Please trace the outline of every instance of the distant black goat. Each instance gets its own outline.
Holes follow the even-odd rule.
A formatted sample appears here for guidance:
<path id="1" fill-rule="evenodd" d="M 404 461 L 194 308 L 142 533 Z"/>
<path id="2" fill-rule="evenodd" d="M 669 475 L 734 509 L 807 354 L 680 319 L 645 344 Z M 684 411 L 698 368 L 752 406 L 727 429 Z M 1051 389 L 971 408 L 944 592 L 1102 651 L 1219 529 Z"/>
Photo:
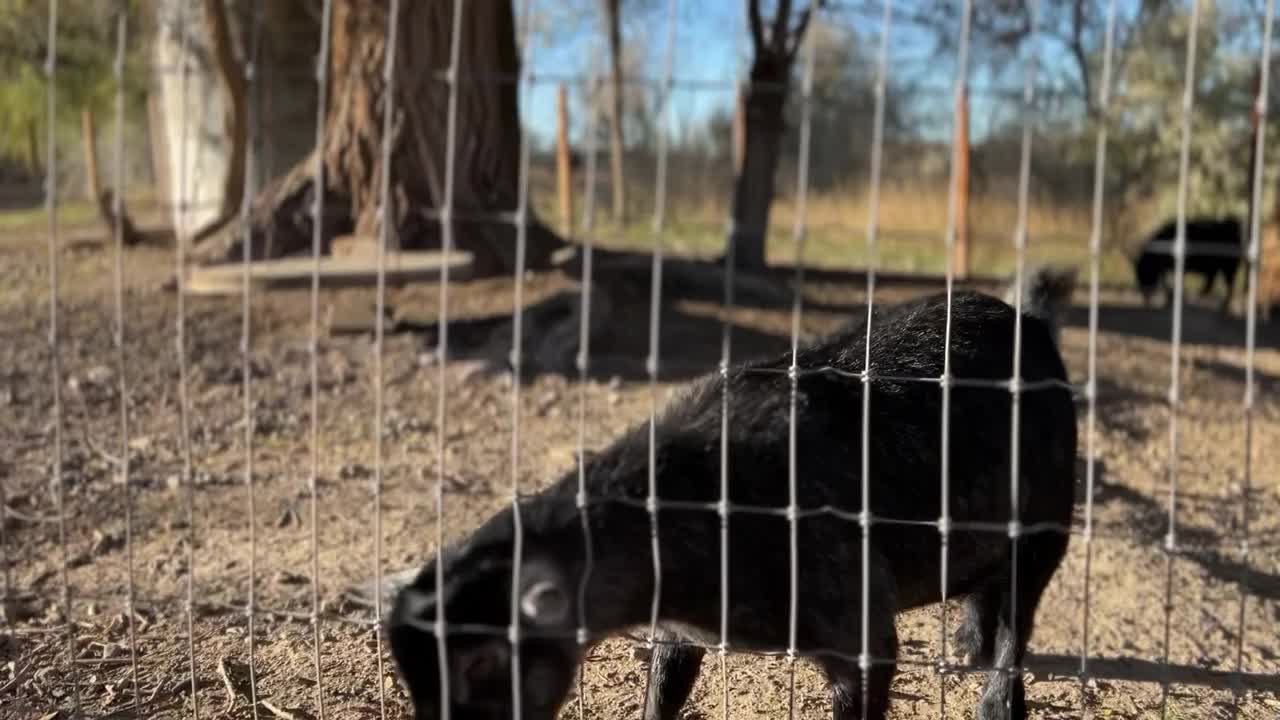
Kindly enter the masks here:
<path id="1" fill-rule="evenodd" d="M 659 643 L 653 652 L 647 718 L 675 719 L 695 683 L 706 644 L 719 643 L 721 522 L 720 460 L 722 391 L 729 382 L 728 502 L 767 510 L 729 512 L 728 643 L 731 650 L 777 651 L 789 647 L 791 549 L 789 464 L 794 457 L 797 558 L 796 650 L 826 671 L 837 720 L 886 717 L 897 649 L 894 613 L 941 600 L 942 387 L 947 298 L 937 295 L 879 310 L 872 319 L 869 383 L 860 379 L 866 352 L 866 324 L 857 325 L 798 352 L 794 426 L 791 430 L 791 355 L 744 364 L 698 382 L 658 418 L 654 453 L 660 552 Z M 647 425 L 640 425 L 589 461 L 586 472 L 588 546 L 578 504 L 577 471 L 517 506 L 522 549 L 518 577 L 513 577 L 517 516 L 511 508 L 495 514 L 461 545 L 432 560 L 396 598 L 387 624 L 392 652 L 420 719 L 437 718 L 444 703 L 455 720 L 511 717 L 517 692 L 523 718 L 551 720 L 566 699 L 585 650 L 574 633 L 585 626 L 592 642 L 649 622 L 655 589 L 648 511 L 650 439 Z M 1011 495 L 1011 393 L 1008 388 L 978 387 L 965 380 L 1007 381 L 1012 373 L 1015 311 L 1000 299 L 966 291 L 952 296 L 949 473 L 946 596 L 966 596 L 967 618 L 955 635 L 956 648 L 990 671 L 976 714 L 980 719 L 1023 718 L 1026 711 L 1022 675 L 1008 670 L 1021 664 L 1039 601 L 1065 553 L 1073 508 L 1076 413 L 1064 367 L 1041 307 L 1030 301 L 1023 319 L 1022 382 L 1042 384 L 1022 390 L 1016 522 Z M 862 593 L 862 531 L 858 522 L 831 512 L 862 510 L 862 397 L 870 388 L 869 507 L 873 518 L 910 521 L 870 525 L 869 595 Z M 868 683 L 864 688 L 859 663 L 864 598 L 868 606 Z M 435 623 L 440 610 L 447 621 L 446 652 L 439 654 Z M 436 595 L 436 570 L 443 570 L 443 597 Z M 519 632 L 515 644 L 506 633 L 514 620 Z"/>
<path id="2" fill-rule="evenodd" d="M 1217 219 L 1187 218 L 1185 231 L 1186 251 L 1184 272 L 1201 275 L 1204 279 L 1201 297 L 1207 297 L 1212 291 L 1217 276 L 1221 275 L 1226 286 L 1226 296 L 1222 309 L 1228 309 L 1234 289 L 1235 276 L 1241 260 L 1242 222 L 1235 218 Z M 1166 275 L 1175 269 L 1173 250 L 1177 229 L 1176 220 L 1169 220 L 1145 240 L 1140 251 L 1133 259 L 1135 278 L 1145 304 L 1149 305 L 1157 289 L 1163 288 L 1167 306 L 1173 305 L 1173 286 Z"/>

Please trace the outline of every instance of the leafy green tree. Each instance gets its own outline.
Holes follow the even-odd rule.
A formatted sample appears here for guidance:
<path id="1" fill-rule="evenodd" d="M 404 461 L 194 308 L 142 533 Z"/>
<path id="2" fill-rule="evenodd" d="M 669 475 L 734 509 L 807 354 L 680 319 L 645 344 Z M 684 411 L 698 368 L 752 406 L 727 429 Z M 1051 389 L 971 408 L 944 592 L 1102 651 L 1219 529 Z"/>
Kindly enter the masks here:
<path id="1" fill-rule="evenodd" d="M 60 143 L 78 139 L 81 111 L 87 108 L 104 117 L 113 116 L 117 84 L 115 73 L 117 19 L 120 12 L 126 13 L 131 40 L 127 45 L 125 72 L 127 122 L 135 122 L 143 117 L 148 76 L 143 9 L 141 0 L 110 2 L 103 0 L 62 0 L 58 4 L 55 66 L 55 125 Z M 48 80 L 45 69 L 48 50 L 49 4 L 46 0 L 6 0 L 0 4 L 0 74 L 6 78 L 0 85 L 0 156 L 32 161 L 33 143 L 43 143 L 47 134 Z"/>

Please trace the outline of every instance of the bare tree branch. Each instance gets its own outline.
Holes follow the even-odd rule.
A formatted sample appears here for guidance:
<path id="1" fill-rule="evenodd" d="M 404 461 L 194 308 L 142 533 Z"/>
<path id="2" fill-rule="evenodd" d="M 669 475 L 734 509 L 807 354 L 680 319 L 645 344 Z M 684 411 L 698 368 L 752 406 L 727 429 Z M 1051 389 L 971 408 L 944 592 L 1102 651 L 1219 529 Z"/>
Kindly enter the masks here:
<path id="1" fill-rule="evenodd" d="M 774 18 L 770 44 L 775 50 L 785 52 L 788 40 L 788 26 L 791 13 L 791 0 L 779 0 L 778 7 Z"/>
<path id="2" fill-rule="evenodd" d="M 787 50 L 788 57 L 793 60 L 802 45 L 807 29 L 815 10 L 820 9 L 824 6 L 823 0 L 815 0 L 812 4 L 801 11 L 796 28 L 793 33 L 791 46 Z"/>
<path id="3" fill-rule="evenodd" d="M 758 54 L 765 45 L 763 23 L 760 12 L 759 3 L 760 0 L 746 0 L 750 28 L 753 41 L 753 49 Z"/>

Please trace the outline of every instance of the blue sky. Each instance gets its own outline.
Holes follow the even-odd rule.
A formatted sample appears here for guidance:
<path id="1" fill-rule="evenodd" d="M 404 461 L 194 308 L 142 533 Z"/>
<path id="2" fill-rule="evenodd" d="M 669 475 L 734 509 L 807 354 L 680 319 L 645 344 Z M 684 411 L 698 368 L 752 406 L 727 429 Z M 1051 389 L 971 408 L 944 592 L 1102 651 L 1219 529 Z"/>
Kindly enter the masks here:
<path id="1" fill-rule="evenodd" d="M 713 110 L 729 107 L 733 101 L 733 83 L 744 77 L 750 60 L 744 6 L 740 0 L 678 0 L 673 53 L 673 75 L 678 83 L 696 83 L 697 87 L 680 87 L 674 94 L 667 127 L 673 130 L 684 125 L 701 125 Z M 530 66 L 536 80 L 522 97 L 522 115 L 530 130 L 542 140 L 554 136 L 556 88 L 559 78 L 589 76 L 592 56 L 603 49 L 597 1 L 588 1 L 592 14 L 553 18 L 554 33 L 538 33 L 533 44 Z M 950 97 L 954 76 L 954 58 L 934 53 L 934 38 L 923 29 L 910 27 L 896 14 L 890 42 L 890 76 L 913 83 L 918 92 L 912 94 L 915 108 L 929 118 L 924 131 L 938 140 L 950 136 Z M 1001 68 L 996 75 L 980 55 L 971 56 L 971 128 L 976 140 L 985 133 L 990 124 L 1017 111 L 1016 95 L 1024 81 L 1020 63 Z M 669 0 L 629 0 L 644 3 L 647 11 L 624 26 L 624 42 L 644 49 L 645 76 L 661 78 L 664 68 Z M 874 0 L 845 0 L 824 14 L 824 21 L 853 42 L 861 42 L 868 57 L 874 57 L 878 48 L 882 7 Z M 1062 76 L 1073 66 L 1061 44 L 1043 37 L 1038 45 L 1042 71 L 1037 76 L 1038 87 L 1052 86 L 1050 75 Z M 1117 12 L 1122 19 L 1134 16 L 1139 0 L 1117 0 Z M 931 0 L 898 0 L 897 8 Z M 534 8 L 557 7 L 549 0 L 543 0 Z M 576 137 L 582 118 L 573 117 L 573 129 Z M 570 84 L 571 94 L 580 89 Z M 765 2 L 767 13 L 773 3 Z M 523 4 L 517 0 L 517 14 Z M 577 107 L 571 99 L 571 112 Z"/>

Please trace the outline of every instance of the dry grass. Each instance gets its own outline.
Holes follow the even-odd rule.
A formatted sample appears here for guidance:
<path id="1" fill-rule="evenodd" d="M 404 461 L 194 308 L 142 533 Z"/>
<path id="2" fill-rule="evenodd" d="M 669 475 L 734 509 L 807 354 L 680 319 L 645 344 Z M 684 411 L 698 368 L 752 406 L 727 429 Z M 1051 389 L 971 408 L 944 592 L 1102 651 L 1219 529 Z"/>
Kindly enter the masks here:
<path id="1" fill-rule="evenodd" d="M 944 239 L 948 223 L 949 195 L 945 186 L 884 185 L 878 197 L 878 255 L 874 266 L 885 271 L 938 274 L 945 271 Z M 803 260 L 806 265 L 834 269 L 860 269 L 872 264 L 866 243 L 872 199 L 865 189 L 838 189 L 810 194 L 805 203 Z M 664 221 L 663 248 L 668 253 L 704 257 L 723 253 L 729 207 L 726 201 L 702 193 L 672 194 Z M 1026 212 L 1028 233 L 1028 261 L 1064 263 L 1087 267 L 1091 221 L 1090 208 L 1069 208 L 1041 200 L 1031 201 Z M 1020 215 L 1016 196 L 975 195 L 970 200 L 971 271 L 980 274 L 1012 273 L 1015 262 L 1013 239 Z M 591 236 L 595 243 L 619 249 L 651 250 L 655 243 L 651 204 L 645 197 L 633 197 L 633 210 L 625 226 L 612 222 L 604 209 L 597 212 Z M 791 264 L 796 258 L 795 229 L 800 207 L 793 194 L 783 193 L 775 200 L 770 217 L 768 253 L 772 263 Z M 1130 285 L 1131 271 L 1124 247 L 1126 238 L 1110 239 L 1104 229 L 1101 277 L 1105 285 Z M 559 224 L 558 213 L 549 184 L 545 190 L 534 177 L 535 204 L 541 216 Z M 581 212 L 581 198 L 577 199 L 576 212 Z"/>

